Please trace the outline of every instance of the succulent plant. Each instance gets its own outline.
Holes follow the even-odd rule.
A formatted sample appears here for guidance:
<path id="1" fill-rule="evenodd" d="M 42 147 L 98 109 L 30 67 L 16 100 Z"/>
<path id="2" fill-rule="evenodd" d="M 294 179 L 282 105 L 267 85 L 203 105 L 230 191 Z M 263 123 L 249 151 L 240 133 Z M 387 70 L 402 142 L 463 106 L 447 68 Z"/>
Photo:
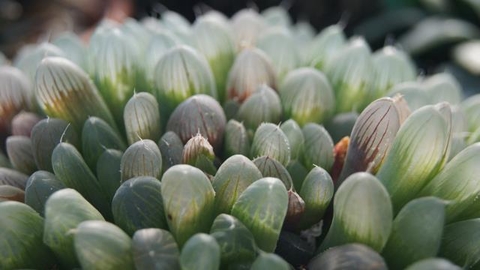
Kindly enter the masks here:
<path id="1" fill-rule="evenodd" d="M 225 129 L 224 138 L 224 152 L 226 157 L 230 157 L 236 154 L 247 156 L 250 154 L 250 141 L 248 133 L 245 127 L 242 122 L 238 122 L 237 120 L 232 119 L 227 122 Z"/>
<path id="2" fill-rule="evenodd" d="M 55 38 L 51 43 L 56 46 L 64 53 L 65 57 L 73 62 L 82 68 L 83 70 L 88 71 L 89 66 L 88 65 L 88 61 L 85 57 L 88 52 L 87 48 L 82 41 L 79 36 L 72 32 L 64 32 Z"/>
<path id="3" fill-rule="evenodd" d="M 289 264 L 283 259 L 279 256 L 274 253 L 260 253 L 259 255 L 252 264 L 251 268 L 252 270 L 271 269 L 277 269 L 286 270 L 291 269 Z"/>
<path id="4" fill-rule="evenodd" d="M 0 185 L 8 185 L 19 188 L 23 190 L 24 190 L 28 179 L 28 175 L 25 174 L 13 169 L 8 168 L 0 167 Z"/>
<path id="5" fill-rule="evenodd" d="M 35 162 L 32 151 L 32 142 L 30 138 L 25 136 L 9 136 L 6 140 L 6 147 L 8 156 L 13 168 L 25 174 L 29 175 L 37 170 Z"/>
<path id="6" fill-rule="evenodd" d="M 206 173 L 211 175 L 215 175 L 216 171 L 215 165 L 213 163 L 215 158 L 215 154 L 211 145 L 206 138 L 205 138 L 199 133 L 189 140 L 188 140 L 184 147 L 183 152 L 182 163 L 191 165 L 200 169 Z"/>
<path id="7" fill-rule="evenodd" d="M 341 50 L 347 43 L 345 35 L 341 26 L 339 25 L 332 25 L 324 29 L 311 41 L 309 46 L 307 50 L 306 59 L 306 64 L 320 70 L 324 70 L 327 63 L 337 51 Z"/>
<path id="8" fill-rule="evenodd" d="M 184 146 L 182 141 L 175 132 L 171 131 L 167 131 L 169 132 L 164 133 L 162 137 L 160 138 L 159 143 L 159 147 L 162 157 L 162 166 L 164 172 L 169 168 L 177 164 L 181 164 L 183 156 L 183 150 Z"/>
<path id="9" fill-rule="evenodd" d="M 439 252 L 439 256 L 447 259 L 458 265 L 463 267 L 476 269 L 480 260 L 480 249 L 477 243 L 480 236 L 479 231 L 480 219 L 471 219 L 450 224 L 445 227 L 441 245 Z"/>
<path id="10" fill-rule="evenodd" d="M 21 112 L 20 112 L 14 116 L 11 122 L 11 134 L 13 135 L 17 135 L 31 137 L 31 132 L 33 128 L 38 122 L 42 120 L 40 116 L 35 113 L 23 111 Z"/>
<path id="11" fill-rule="evenodd" d="M 421 260 L 405 268 L 407 270 L 426 270 L 430 269 L 447 270 L 458 270 L 462 269 L 462 268 L 454 264 L 448 260 L 443 258 L 431 258 L 427 259 Z"/>
<path id="12" fill-rule="evenodd" d="M 248 48 L 254 45 L 261 32 L 266 28 L 266 23 L 260 14 L 256 11 L 252 9 L 242 9 L 233 15 L 230 22 L 234 33 L 235 33 L 235 39 L 237 50 L 240 51 L 243 49 Z"/>
<path id="13" fill-rule="evenodd" d="M 65 189 L 66 187 L 53 173 L 46 171 L 39 170 L 35 172 L 28 178 L 27 183 L 25 189 L 25 198 L 24 203 L 28 205 L 36 211 L 43 217 L 45 213 L 45 204 L 49 197 L 58 190 Z"/>
<path id="14" fill-rule="evenodd" d="M 321 167 L 328 171 L 330 170 L 332 166 L 334 161 L 333 150 L 333 142 L 330 136 L 326 130 L 322 125 L 314 124 L 315 123 L 310 123 L 301 128 L 305 139 L 304 146 L 303 158 L 301 159 L 304 166 L 309 170 L 317 166 Z"/>
<path id="15" fill-rule="evenodd" d="M 23 203 L 25 200 L 25 193 L 22 189 L 8 185 L 1 185 L 0 188 L 0 202 L 7 201 L 15 201 Z"/>

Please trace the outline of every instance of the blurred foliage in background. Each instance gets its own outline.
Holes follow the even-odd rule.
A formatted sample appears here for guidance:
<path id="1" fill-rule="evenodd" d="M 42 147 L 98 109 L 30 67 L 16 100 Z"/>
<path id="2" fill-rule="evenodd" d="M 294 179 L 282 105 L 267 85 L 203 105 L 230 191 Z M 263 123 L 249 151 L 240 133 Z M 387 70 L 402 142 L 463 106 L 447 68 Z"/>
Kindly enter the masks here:
<path id="1" fill-rule="evenodd" d="M 345 28 L 345 33 L 350 36 L 363 35 L 374 51 L 386 44 L 396 44 L 412 55 L 418 66 L 426 75 L 446 70 L 454 75 L 461 83 L 467 95 L 478 91 L 480 84 L 478 77 L 480 73 L 480 44 L 477 40 L 480 36 L 480 0 L 474 0 L 260 0 L 252 1 L 230 0 L 137 0 L 76 0 L 0 0 L 0 51 L 11 58 L 23 45 L 49 39 L 65 30 L 73 30 L 88 39 L 91 29 L 104 16 L 119 20 L 128 15 L 138 19 L 148 16 L 161 17 L 161 12 L 167 9 L 178 12 L 191 21 L 198 15 L 210 9 L 218 10 L 230 17 L 242 8 L 253 8 L 261 11 L 272 6 L 281 5 L 287 9 L 294 20 L 308 21 L 318 30 L 335 23 L 341 23 Z"/>

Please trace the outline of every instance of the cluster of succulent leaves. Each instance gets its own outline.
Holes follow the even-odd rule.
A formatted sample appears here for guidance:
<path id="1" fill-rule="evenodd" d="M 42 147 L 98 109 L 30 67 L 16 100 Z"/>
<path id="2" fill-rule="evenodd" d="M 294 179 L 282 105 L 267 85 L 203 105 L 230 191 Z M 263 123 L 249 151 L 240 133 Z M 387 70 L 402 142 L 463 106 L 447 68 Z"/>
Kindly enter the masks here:
<path id="1" fill-rule="evenodd" d="M 480 181 L 480 96 L 464 97 L 456 79 L 445 73 L 422 78 L 407 54 L 391 45 L 373 53 L 362 37 L 347 38 L 338 24 L 316 33 L 306 22 L 293 24 L 283 8 L 275 7 L 260 13 L 244 9 L 230 19 L 212 10 L 202 15 L 192 25 L 176 13 L 167 10 L 160 19 L 149 18 L 140 22 L 130 19 L 121 24 L 105 21 L 96 28 L 87 47 L 75 35 L 67 34 L 50 42 L 26 46 L 10 64 L 0 66 L 0 132 L 6 137 L 0 165 L 0 269 L 28 268 L 145 269 L 288 269 L 292 266 L 313 269 L 459 269 L 464 266 L 480 270 Z"/>

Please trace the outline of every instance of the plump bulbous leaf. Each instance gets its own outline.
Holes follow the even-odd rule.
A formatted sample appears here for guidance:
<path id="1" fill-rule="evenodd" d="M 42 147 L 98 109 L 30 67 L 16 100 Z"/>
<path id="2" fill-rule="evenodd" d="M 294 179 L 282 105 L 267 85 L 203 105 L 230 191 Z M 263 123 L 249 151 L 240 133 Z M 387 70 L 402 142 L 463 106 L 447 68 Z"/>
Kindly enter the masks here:
<path id="1" fill-rule="evenodd" d="M 0 167 L 0 185 L 8 185 L 12 186 L 17 187 L 23 190 L 25 189 L 28 178 L 28 175 L 25 174 L 13 169 L 8 168 Z"/>
<path id="2" fill-rule="evenodd" d="M 111 223 L 105 221 L 93 220 L 89 220 L 81 222 L 74 231 L 73 229 L 75 251 L 81 267 L 84 269 L 96 269 L 101 270 L 126 269 L 124 270 L 134 269 L 132 246 L 132 239 L 118 227 Z"/>
<path id="3" fill-rule="evenodd" d="M 263 83 L 241 104 L 236 117 L 237 120 L 242 122 L 248 130 L 256 130 L 259 125 L 264 122 L 268 122 L 277 124 L 280 122 L 282 114 L 282 106 L 277 93 L 273 89 Z"/>
<path id="4" fill-rule="evenodd" d="M 158 146 L 154 141 L 147 139 L 138 141 L 128 147 L 122 157 L 121 162 L 121 168 L 122 182 L 132 178 L 140 176 L 150 176 L 159 179 L 161 178 L 162 170 L 162 158 L 161 153 Z"/>
<path id="5" fill-rule="evenodd" d="M 133 236 L 133 257 L 136 269 L 141 270 L 157 270 L 168 269 L 175 270 L 180 269 L 179 260 L 180 253 L 178 247 L 178 246 L 170 232 L 162 229 L 152 228 L 142 229 L 135 232 Z"/>
<path id="6" fill-rule="evenodd" d="M 371 71 L 373 67 L 370 48 L 363 38 L 358 37 L 353 39 L 343 48 L 335 53 L 332 57 L 326 64 L 325 71 L 334 89 L 336 104 L 335 108 L 337 113 L 353 111 L 361 112 L 372 99 L 372 91 L 371 87 L 374 74 Z"/>
<path id="7" fill-rule="evenodd" d="M 254 158 L 262 156 L 267 156 L 278 161 L 284 166 L 288 164 L 290 160 L 290 147 L 288 139 L 279 126 L 271 123 L 262 123 L 257 129 L 253 138 L 250 155 L 253 159 Z"/>
<path id="8" fill-rule="evenodd" d="M 252 270 L 270 269 L 287 270 L 291 269 L 289 264 L 281 257 L 278 255 L 274 253 L 260 253 L 258 257 L 256 258 L 251 267 Z"/>
<path id="9" fill-rule="evenodd" d="M 267 177 L 259 179 L 249 186 L 245 190 L 239 197 L 233 206 L 231 214 L 237 218 L 251 231 L 255 238 L 256 243 L 259 248 L 267 252 L 274 252 L 288 207 L 288 194 L 284 184 L 279 179 Z"/>
<path id="10" fill-rule="evenodd" d="M 458 221 L 470 218 L 480 217 L 480 205 L 477 201 L 480 190 L 480 184 L 478 181 L 478 176 L 480 173 L 480 169 L 478 165 L 480 161 L 480 143 L 476 143 L 466 148 L 458 154 L 450 161 L 446 165 L 423 189 L 420 194 L 424 196 L 435 196 L 449 201 L 446 211 L 447 222 Z"/>
<path id="11" fill-rule="evenodd" d="M 180 256 L 180 261 L 181 269 L 187 270 L 202 269 L 209 269 L 214 270 L 219 269 L 220 265 L 220 257 L 221 252 L 220 247 L 216 241 L 214 237 L 204 233 L 197 233 L 190 238 L 185 244 L 182 249 Z"/>
<path id="12" fill-rule="evenodd" d="M 304 180 L 299 193 L 305 203 L 305 211 L 300 221 L 299 227 L 302 229 L 307 229 L 321 220 L 334 195 L 334 188 L 332 179 L 326 170 L 320 167 L 314 167 L 307 175 Z"/>
<path id="13" fill-rule="evenodd" d="M 28 178 L 25 190 L 25 200 L 24 202 L 35 210 L 42 216 L 44 216 L 45 204 L 49 197 L 55 192 L 66 187 L 53 173 L 46 171 L 39 170 L 35 172 Z"/>
<path id="14" fill-rule="evenodd" d="M 191 96 L 198 94 L 205 94 L 217 99 L 217 91 L 212 72 L 208 63 L 204 56 L 200 54 L 194 49 L 190 47 L 181 45 L 173 48 L 164 54 L 157 63 L 155 68 L 154 85 L 156 90 L 155 94 L 159 103 L 161 111 L 161 117 L 167 118 L 177 106 Z"/>
<path id="15" fill-rule="evenodd" d="M 161 181 L 162 185 L 161 191 L 166 219 L 170 232 L 172 233 L 181 248 L 189 238 L 196 233 L 203 232 L 208 232 L 213 221 L 215 192 L 210 181 L 202 171 L 189 165 L 180 164 L 172 167 L 164 173 Z"/>
<path id="16" fill-rule="evenodd" d="M 164 134 L 163 134 L 159 141 L 159 147 L 162 157 L 162 164 L 163 172 L 173 166 L 181 163 L 183 156 L 183 150 L 184 146 L 182 141 L 176 133 L 172 131 L 168 131 Z"/>
<path id="17" fill-rule="evenodd" d="M 0 185 L 0 202 L 7 201 L 15 201 L 23 203 L 25 200 L 25 193 L 22 189 L 8 185 Z"/>
<path id="18" fill-rule="evenodd" d="M 81 138 L 82 138 L 82 155 L 89 167 L 92 171 L 96 171 L 97 162 L 101 154 L 107 149 L 116 149 L 121 151 L 125 151 L 126 146 L 123 140 L 117 131 L 115 130 L 106 122 L 100 118 L 96 117 L 89 117 L 85 122 L 83 126 Z"/>
<path id="19" fill-rule="evenodd" d="M 323 269 L 327 270 L 340 269 L 350 270 L 361 269 L 367 269 L 371 270 L 375 269 L 382 270 L 387 270 L 388 268 L 382 257 L 372 248 L 362 244 L 356 243 L 351 244 L 347 244 L 340 246 L 334 247 L 315 257 L 309 262 L 308 267 L 310 269 Z"/>
<path id="20" fill-rule="evenodd" d="M 32 142 L 30 138 L 26 136 L 16 136 L 12 135 L 14 136 L 9 136 L 6 140 L 6 148 L 8 156 L 13 168 L 25 174 L 29 175 L 37 170 L 35 162 L 32 151 Z"/>
<path id="21" fill-rule="evenodd" d="M 431 258 L 427 259 L 421 260 L 405 268 L 405 270 L 428 270 L 432 269 L 441 270 L 461 270 L 462 268 L 443 258 Z"/>
<path id="22" fill-rule="evenodd" d="M 41 61 L 38 67 L 35 79 L 35 96 L 40 107 L 48 116 L 59 118 L 71 123 L 77 130 L 81 130 L 86 119 L 92 116 L 96 116 L 104 120 L 115 129 L 117 128 L 112 115 L 96 87 L 86 73 L 79 67 L 72 62 L 64 58 L 56 57 L 48 57 Z"/>
<path id="23" fill-rule="evenodd" d="M 386 46 L 372 55 L 372 59 L 374 74 L 374 79 L 373 86 L 374 90 L 373 99 L 380 98 L 386 95 L 393 86 L 399 83 L 416 80 L 416 68 L 411 58 L 404 52 L 392 46 Z"/>
<path id="24" fill-rule="evenodd" d="M 262 174 L 255 164 L 245 156 L 241 155 L 233 155 L 222 163 L 217 172 L 212 180 L 212 185 L 215 191 L 215 214 L 225 213 L 229 214 L 235 202 L 242 192 L 251 184 L 258 179 L 262 178 Z"/>
<path id="25" fill-rule="evenodd" d="M 478 269 L 478 262 L 480 262 L 480 246 L 478 245 L 480 237 L 480 219 L 473 219 L 462 221 L 448 225 L 445 227 L 439 254 L 439 256 L 450 260 L 454 263 L 467 269 L 473 266 L 473 269 Z"/>
<path id="26" fill-rule="evenodd" d="M 409 110 L 407 106 L 400 96 L 394 99 L 390 98 L 384 98 L 378 99 L 373 102 L 361 113 L 356 122 L 351 133 L 344 165 L 336 185 L 340 185 L 343 180 L 351 174 L 360 171 L 368 171 L 374 174 L 378 171 L 384 160 L 400 127 L 408 116 Z"/>
<path id="27" fill-rule="evenodd" d="M 76 190 L 88 201 L 96 208 L 98 209 L 107 220 L 111 220 L 111 205 L 107 195 L 103 190 L 97 179 L 86 163 L 81 155 L 75 147 L 67 143 L 60 143 L 55 148 L 52 154 L 52 164 L 55 175 L 65 186 Z"/>
<path id="28" fill-rule="evenodd" d="M 100 185 L 110 201 L 112 200 L 117 190 L 121 184 L 121 160 L 124 153 L 120 151 L 115 149 L 107 149 L 98 157 L 96 168 L 97 168 L 96 173 Z"/>
<path id="29" fill-rule="evenodd" d="M 257 249 L 254 238 L 252 234 L 243 223 L 233 216 L 226 214 L 220 214 L 215 219 L 209 234 L 214 237 L 220 247 L 221 255 L 221 268 L 223 269 L 233 264 L 252 262 L 256 257 Z"/>
<path id="30" fill-rule="evenodd" d="M 301 127 L 310 122 L 315 123 L 322 123 L 329 119 L 333 114 L 335 110 L 335 98 L 333 90 L 326 76 L 321 72 L 312 68 L 300 68 L 290 72 L 281 85 L 279 91 L 280 98 L 282 102 L 285 117 L 294 119 Z"/>
<path id="31" fill-rule="evenodd" d="M 227 122 L 224 135 L 224 152 L 227 158 L 237 154 L 247 156 L 250 154 L 250 142 L 248 134 L 246 129 L 242 122 L 238 122 L 237 120 L 232 119 Z"/>
<path id="32" fill-rule="evenodd" d="M 152 94 L 145 92 L 135 93 L 126 104 L 123 113 L 128 143 L 131 144 L 142 139 L 149 139 L 154 141 L 158 141 L 161 135 L 161 122 L 159 106 L 157 101 Z"/>
<path id="33" fill-rule="evenodd" d="M 279 82 L 283 81 L 288 72 L 300 66 L 302 60 L 299 49 L 293 36 L 290 31 L 285 28 L 276 27 L 268 30 L 261 35 L 257 41 L 256 46 L 267 54 L 271 60 L 276 72 L 276 77 Z"/>
<path id="34" fill-rule="evenodd" d="M 54 149 L 59 143 L 64 142 L 74 145 L 79 150 L 81 147 L 80 139 L 76 130 L 67 122 L 61 119 L 55 118 L 48 118 L 40 121 L 34 126 L 31 132 L 32 150 L 36 165 L 39 170 L 45 170 L 53 173 L 52 162 L 52 153 Z"/>
<path id="35" fill-rule="evenodd" d="M 33 89 L 28 77 L 20 70 L 16 68 L 8 66 L 0 66 L 0 81 L 2 81 L 0 88 L 0 132 L 8 134 L 11 130 L 11 122 L 14 116 L 22 110 L 26 110 L 31 109 L 34 96 Z"/>
<path id="36" fill-rule="evenodd" d="M 325 28 L 312 40 L 307 49 L 307 53 L 305 59 L 306 64 L 320 70 L 324 70 L 326 64 L 335 53 L 340 50 L 346 45 L 346 39 L 345 35 L 341 26 L 337 24 Z"/>
<path id="37" fill-rule="evenodd" d="M 103 216 L 84 198 L 75 190 L 67 188 L 53 193 L 45 203 L 45 217 L 43 237 L 43 241 L 54 253 L 59 260 L 62 266 L 66 268 L 72 268 L 79 267 L 79 263 L 77 259 L 73 242 L 74 240 L 70 230 L 74 229 L 82 222 L 88 220 L 104 220 Z"/>
<path id="38" fill-rule="evenodd" d="M 431 104 L 434 104 L 442 102 L 447 102 L 452 105 L 456 105 L 460 103 L 463 98 L 463 95 L 461 86 L 455 77 L 447 73 L 439 73 L 428 78 L 423 82 L 423 86 L 429 98 Z"/>
<path id="39" fill-rule="evenodd" d="M 388 241 L 381 254 L 385 259 L 390 269 L 403 269 L 407 266 L 417 261 L 435 256 L 438 252 L 442 238 L 443 230 L 445 222 L 445 203 L 439 199 L 434 197 L 425 197 L 413 200 L 403 207 L 393 221 L 392 230 Z"/>
<path id="40" fill-rule="evenodd" d="M 182 102 L 173 112 L 168 120 L 167 131 L 173 131 L 179 136 L 183 143 L 186 143 L 187 141 L 198 133 L 207 138 L 209 143 L 213 146 L 215 153 L 219 152 L 222 145 L 226 122 L 226 118 L 222 108 L 218 102 L 211 96 L 200 94 L 202 95 L 195 95 Z"/>
<path id="41" fill-rule="evenodd" d="M 304 150 L 302 160 L 303 165 L 310 170 L 317 166 L 321 167 L 328 171 L 330 170 L 333 164 L 334 160 L 334 154 L 333 149 L 334 147 L 332 139 L 324 127 L 320 125 L 312 123 L 309 123 L 302 128 L 303 135 L 305 140 L 304 145 Z"/>
<path id="42" fill-rule="evenodd" d="M 226 98 L 235 100 L 243 103 L 249 96 L 253 94 L 259 85 L 265 84 L 274 89 L 275 89 L 276 81 L 275 72 L 272 64 L 268 56 L 260 50 L 255 48 L 248 48 L 240 52 L 235 59 L 235 61 L 229 73 L 226 91 L 227 91 Z"/>
<path id="43" fill-rule="evenodd" d="M 295 120 L 291 119 L 289 119 L 281 124 L 280 127 L 288 139 L 291 151 L 291 160 L 295 160 L 299 159 L 303 152 L 304 142 L 305 141 L 302 130 L 299 125 Z"/>
<path id="44" fill-rule="evenodd" d="M 369 173 L 360 172 L 350 175 L 339 188 L 334 199 L 334 212 L 332 224 L 324 240 L 318 250 L 323 251 L 331 247 L 351 243 L 361 243 L 366 245 L 378 252 L 381 251 L 386 244 L 391 231 L 393 218 L 392 205 L 387 191 L 377 178 Z"/>
<path id="45" fill-rule="evenodd" d="M 161 191 L 161 184 L 159 180 L 150 176 L 140 176 L 125 181 L 118 189 L 113 198 L 112 203 L 112 211 L 116 225 L 123 229 L 127 234 L 132 235 L 139 229 L 150 228 L 154 228 L 167 229 L 167 224 L 164 213 Z"/>
<path id="46" fill-rule="evenodd" d="M 25 204 L 19 202 L 9 201 L 0 203 L 0 226 L 2 230 L 0 233 L 0 269 L 23 269 L 27 268 L 38 269 L 50 269 L 55 263 L 53 255 L 46 245 L 43 244 L 42 239 L 44 219 L 34 210 Z"/>
<path id="47" fill-rule="evenodd" d="M 235 56 L 235 47 L 233 34 L 229 24 L 227 24 L 220 20 L 206 16 L 201 16 L 196 19 L 192 28 L 193 32 L 192 37 L 195 48 L 205 56 L 212 70 L 214 77 L 218 93 L 219 101 L 223 101 L 224 99 L 226 83 L 228 76 L 228 72 L 233 63 Z"/>
<path id="48" fill-rule="evenodd" d="M 11 134 L 13 135 L 17 135 L 31 137 L 31 132 L 33 128 L 38 122 L 42 120 L 41 116 L 36 113 L 30 112 L 22 111 L 20 112 L 14 116 L 11 122 Z"/>
<path id="49" fill-rule="evenodd" d="M 378 179 L 385 185 L 391 197 L 395 214 L 410 200 L 416 197 L 420 190 L 427 185 L 430 180 L 434 177 L 443 166 L 447 160 L 451 142 L 452 125 L 450 106 L 444 102 L 443 104 L 426 106 L 413 112 L 405 121 L 399 130 L 377 174 Z"/>

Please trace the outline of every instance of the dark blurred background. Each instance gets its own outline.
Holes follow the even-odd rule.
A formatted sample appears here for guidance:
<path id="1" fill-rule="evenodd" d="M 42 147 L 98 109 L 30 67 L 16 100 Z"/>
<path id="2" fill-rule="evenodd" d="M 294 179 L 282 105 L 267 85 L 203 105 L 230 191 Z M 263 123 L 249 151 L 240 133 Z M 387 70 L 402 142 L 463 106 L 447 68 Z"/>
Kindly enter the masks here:
<path id="1" fill-rule="evenodd" d="M 374 51 L 387 44 L 400 42 L 412 56 L 420 69 L 425 73 L 432 73 L 444 64 L 450 65 L 452 50 L 456 44 L 480 38 L 480 1 L 476 0 L 253 0 L 112 0 L 0 0 L 0 51 L 11 59 L 19 49 L 25 44 L 48 40 L 54 35 L 66 30 L 71 30 L 82 36 L 86 43 L 97 22 L 105 17 L 120 21 L 127 17 L 142 18 L 146 16 L 160 17 L 162 11 L 167 9 L 180 13 L 193 23 L 195 16 L 209 9 L 215 9 L 230 17 L 236 12 L 244 8 L 254 8 L 260 12 L 269 7 L 280 5 L 286 8 L 294 21 L 302 20 L 311 23 L 318 32 L 326 26 L 340 22 L 345 26 L 345 32 L 348 36 L 357 35 L 364 36 Z M 418 30 L 420 24 L 429 18 L 440 18 L 442 21 L 432 21 Z M 412 33 L 412 38 L 403 38 Z"/>
<path id="2" fill-rule="evenodd" d="M 23 0 L 0 0 L 0 50 L 11 58 L 21 44 L 34 42 L 51 33 L 64 29 L 71 29 L 80 33 L 91 27 L 106 14 L 111 17 L 119 19 L 124 15 L 139 19 L 145 16 L 156 16 L 166 8 L 181 14 L 191 21 L 195 20 L 196 12 L 210 8 L 220 11 L 229 17 L 239 10 L 247 7 L 256 8 L 259 12 L 269 7 L 281 5 L 287 8 L 294 21 L 300 19 L 310 22 L 317 30 L 329 25 L 336 23 L 343 18 L 348 20 L 347 28 L 355 25 L 366 18 L 375 14 L 382 10 L 383 4 L 381 0 L 260 0 L 253 1 L 233 0 L 136 0 Z"/>

